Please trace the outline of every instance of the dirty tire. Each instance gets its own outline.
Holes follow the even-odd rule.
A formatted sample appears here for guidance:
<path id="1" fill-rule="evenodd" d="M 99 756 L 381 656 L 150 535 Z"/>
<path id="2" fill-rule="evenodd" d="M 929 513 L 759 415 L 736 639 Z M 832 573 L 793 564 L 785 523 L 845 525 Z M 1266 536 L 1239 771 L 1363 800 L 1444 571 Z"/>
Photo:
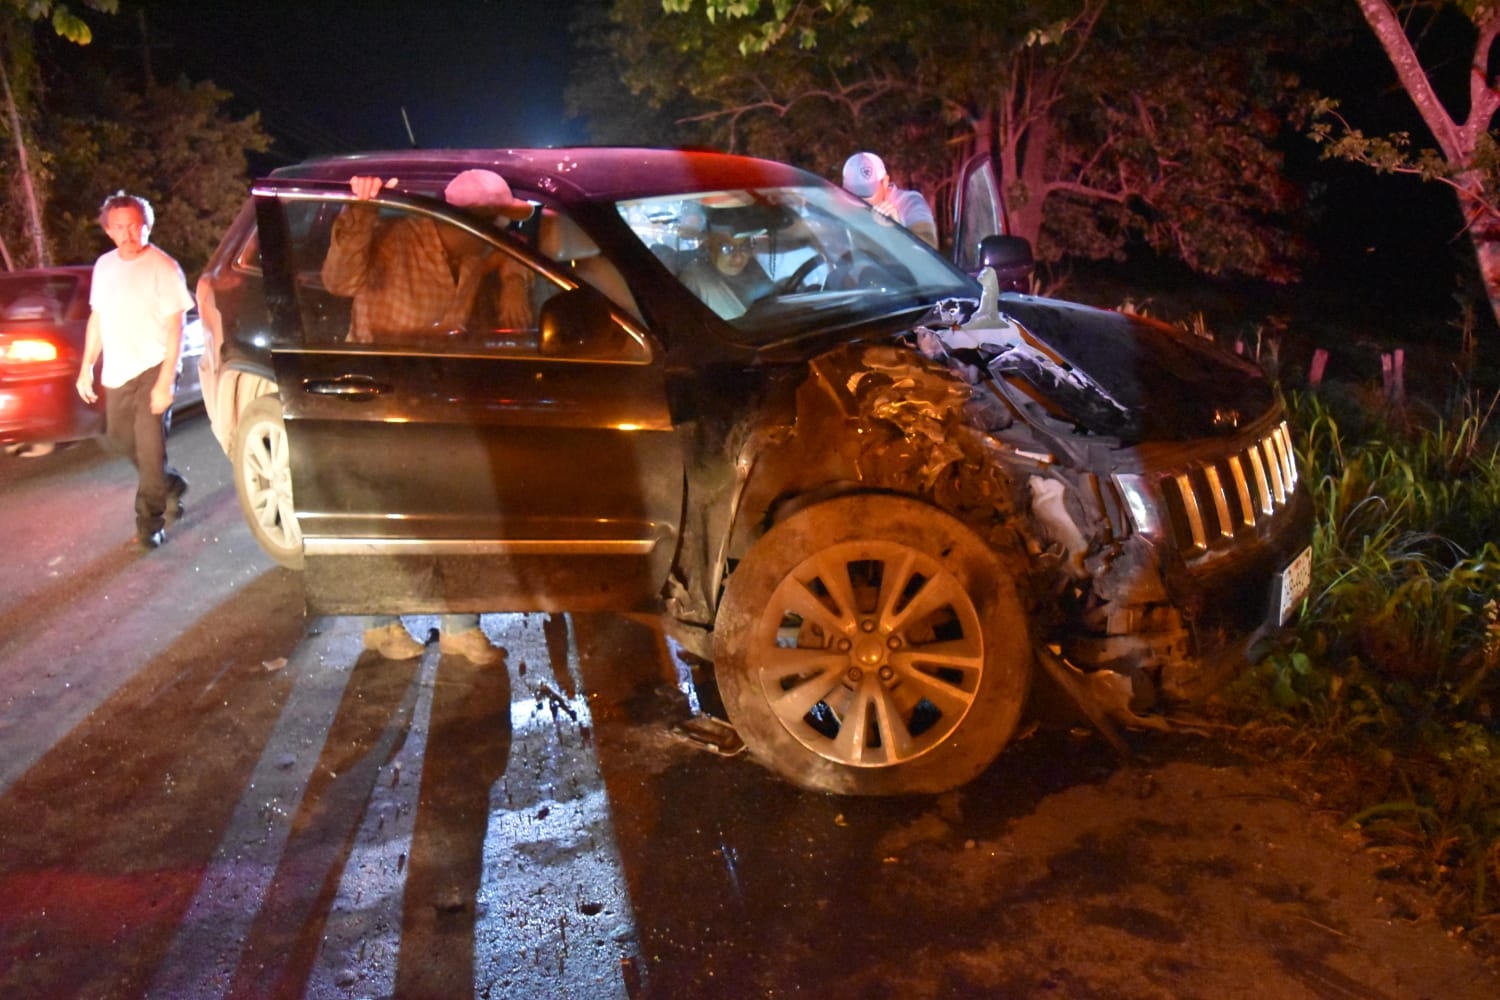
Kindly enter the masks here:
<path id="1" fill-rule="evenodd" d="M 1014 731 L 1028 690 L 1032 666 L 1027 620 L 1006 563 L 957 518 L 912 499 L 879 495 L 842 497 L 800 510 L 772 528 L 736 567 L 727 584 L 715 626 L 715 675 L 729 717 L 754 756 L 788 780 L 807 789 L 855 795 L 933 794 L 971 781 L 993 761 Z"/>
<path id="2" fill-rule="evenodd" d="M 236 488 L 242 509 L 257 543 L 277 564 L 300 571 L 304 564 L 303 542 L 293 502 L 288 441 L 278 395 L 264 395 L 253 400 L 240 415 L 235 430 L 230 454 Z"/>

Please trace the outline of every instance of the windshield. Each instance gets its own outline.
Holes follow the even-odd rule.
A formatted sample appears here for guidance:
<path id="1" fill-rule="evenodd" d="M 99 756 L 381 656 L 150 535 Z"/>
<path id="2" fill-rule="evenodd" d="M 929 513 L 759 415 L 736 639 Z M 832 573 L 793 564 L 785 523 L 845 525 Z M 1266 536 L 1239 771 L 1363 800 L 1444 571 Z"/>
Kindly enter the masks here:
<path id="1" fill-rule="evenodd" d="M 977 297 L 977 286 L 912 234 L 831 185 L 803 186 L 699 192 L 643 198 L 618 203 L 619 213 L 635 234 L 704 305 L 731 324 L 747 342 L 763 343 L 816 323 L 818 328 L 849 325 L 956 297 Z"/>

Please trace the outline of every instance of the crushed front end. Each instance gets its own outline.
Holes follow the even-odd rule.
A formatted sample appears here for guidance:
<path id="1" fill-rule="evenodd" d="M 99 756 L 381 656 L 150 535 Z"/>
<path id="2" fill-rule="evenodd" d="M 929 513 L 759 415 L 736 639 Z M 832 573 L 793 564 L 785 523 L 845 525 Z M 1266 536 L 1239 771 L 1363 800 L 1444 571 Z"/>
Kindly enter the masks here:
<path id="1" fill-rule="evenodd" d="M 989 394 L 1015 418 L 994 435 L 1009 455 L 1026 458 L 1005 464 L 1025 481 L 1026 507 L 1042 574 L 1035 582 L 1043 649 L 1086 675 L 1112 674 L 1132 710 L 1201 698 L 1229 680 L 1246 662 L 1248 647 L 1295 615 L 1310 576 L 1311 499 L 1301 479 L 1282 400 L 1258 369 L 1208 342 L 1139 317 L 1026 296 L 1006 295 L 917 332 L 925 354 L 954 363 L 980 393 Z"/>
<path id="2" fill-rule="evenodd" d="M 1282 401 L 1258 370 L 1207 342 L 1136 317 L 1027 296 L 1005 295 L 990 313 L 973 301 L 944 302 L 905 342 L 846 343 L 770 380 L 753 405 L 695 421 L 689 428 L 689 513 L 669 610 L 679 625 L 710 626 L 720 577 L 773 524 L 805 506 L 848 493 L 873 492 L 916 496 L 964 521 L 999 554 L 1028 604 L 1031 638 L 1043 666 L 1068 670 L 1121 714 L 1201 698 L 1244 667 L 1250 644 L 1282 625 L 1300 599 L 1308 567 L 1312 504 L 1299 474 Z"/>

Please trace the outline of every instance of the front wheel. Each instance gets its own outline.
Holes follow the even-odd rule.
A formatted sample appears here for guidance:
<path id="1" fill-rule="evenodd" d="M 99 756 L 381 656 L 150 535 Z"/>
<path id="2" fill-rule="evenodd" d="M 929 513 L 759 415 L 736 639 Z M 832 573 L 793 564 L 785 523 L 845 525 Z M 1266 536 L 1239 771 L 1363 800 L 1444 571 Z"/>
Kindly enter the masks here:
<path id="1" fill-rule="evenodd" d="M 729 578 L 715 624 L 715 674 L 729 717 L 754 755 L 789 781 L 808 789 L 847 794 L 881 795 L 940 792 L 972 780 L 994 760 L 1014 731 L 1029 687 L 1032 657 L 1025 612 L 1003 560 L 957 518 L 910 498 L 858 494 L 804 508 L 771 529 L 750 551 Z"/>
<path id="2" fill-rule="evenodd" d="M 303 545 L 292 496 L 289 447 L 279 397 L 265 394 L 253 400 L 240 416 L 235 429 L 230 455 L 237 492 L 243 511 L 258 544 L 277 564 L 300 571 L 304 565 Z"/>

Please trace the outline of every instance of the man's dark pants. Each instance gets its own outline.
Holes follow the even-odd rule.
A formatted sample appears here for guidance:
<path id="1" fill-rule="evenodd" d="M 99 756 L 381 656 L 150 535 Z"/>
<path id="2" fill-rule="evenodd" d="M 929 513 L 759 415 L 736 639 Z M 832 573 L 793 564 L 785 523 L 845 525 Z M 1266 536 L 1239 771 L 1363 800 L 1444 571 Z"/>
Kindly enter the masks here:
<path id="1" fill-rule="evenodd" d="M 164 527 L 164 516 L 169 498 L 179 497 L 186 489 L 186 481 L 167 463 L 166 439 L 170 423 L 170 410 L 160 415 L 151 413 L 150 396 L 161 366 L 155 366 L 119 387 L 106 390 L 106 444 L 111 450 L 124 455 L 132 461 L 138 473 L 138 486 L 135 501 L 137 537 L 144 539 Z"/>

